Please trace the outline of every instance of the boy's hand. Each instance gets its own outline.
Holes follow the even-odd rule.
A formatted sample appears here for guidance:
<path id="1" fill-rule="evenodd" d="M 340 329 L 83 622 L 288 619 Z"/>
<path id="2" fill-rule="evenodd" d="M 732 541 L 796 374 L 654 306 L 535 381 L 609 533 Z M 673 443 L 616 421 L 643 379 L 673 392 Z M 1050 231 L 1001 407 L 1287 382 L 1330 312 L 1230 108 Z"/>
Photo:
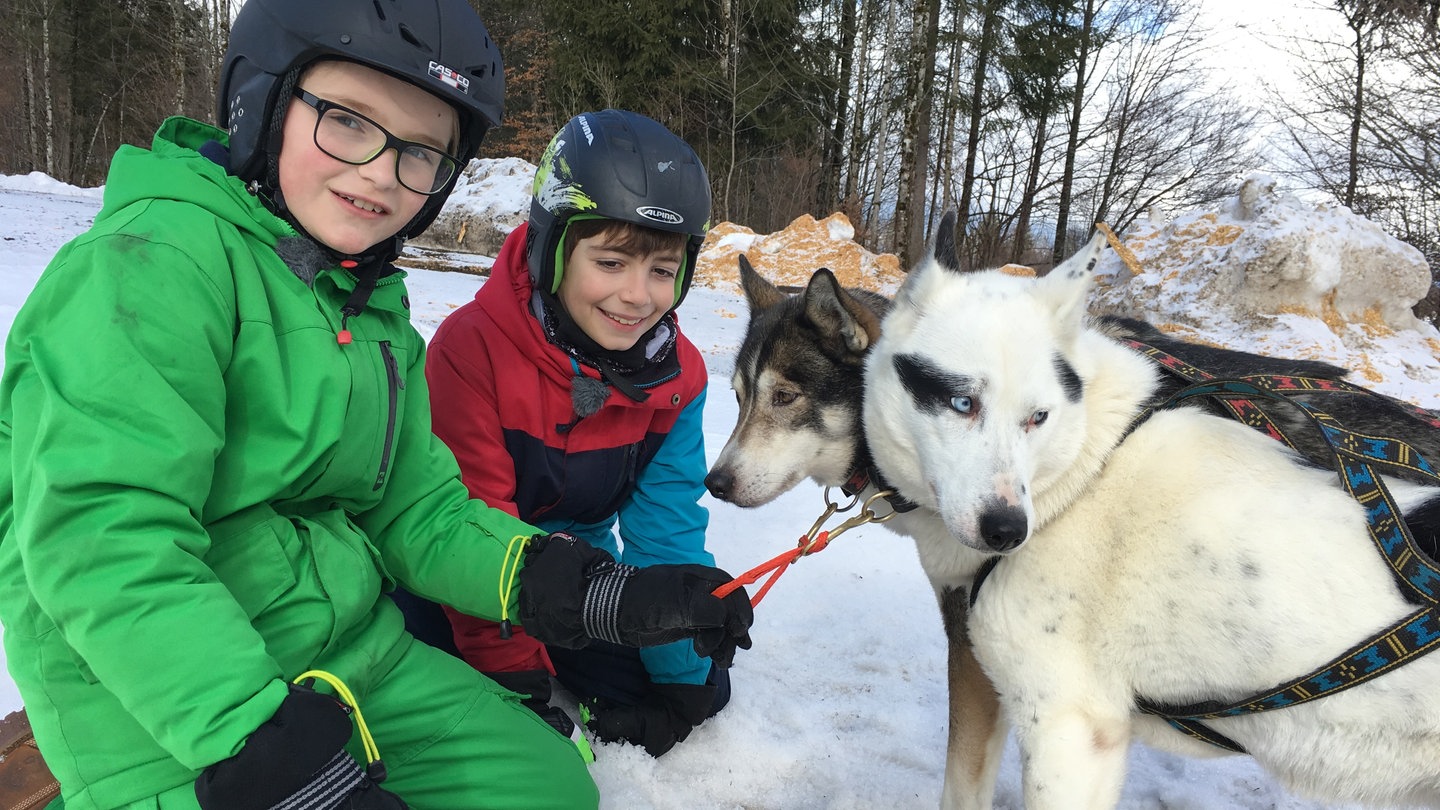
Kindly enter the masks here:
<path id="1" fill-rule="evenodd" d="M 600 741 L 622 741 L 643 747 L 652 757 L 659 757 L 687 738 L 691 731 L 708 717 L 715 697 L 716 687 L 704 684 L 656 683 L 638 705 L 621 705 L 598 701 L 590 709 L 592 716 L 587 725 Z"/>
<path id="2" fill-rule="evenodd" d="M 408 810 L 401 798 L 378 787 L 343 748 L 353 732 L 350 718 L 343 705 L 335 699 L 294 684 L 274 716 L 252 733 L 238 754 L 204 769 L 194 785 L 201 810 L 266 810 L 279 806 L 301 810 L 326 810 L 340 806 L 357 810 Z"/>
<path id="3" fill-rule="evenodd" d="M 568 648 L 581 648 L 592 638 L 633 647 L 647 647 L 690 638 L 698 655 L 711 657 L 719 667 L 731 666 L 736 649 L 751 647 L 748 629 L 754 620 L 747 594 L 740 588 L 720 600 L 710 592 L 733 579 L 721 569 L 695 564 L 649 566 L 644 569 L 616 563 L 609 554 L 565 533 L 535 536 L 528 545 L 524 567 L 520 571 L 519 613 L 522 625 L 533 636 L 546 643 Z"/>

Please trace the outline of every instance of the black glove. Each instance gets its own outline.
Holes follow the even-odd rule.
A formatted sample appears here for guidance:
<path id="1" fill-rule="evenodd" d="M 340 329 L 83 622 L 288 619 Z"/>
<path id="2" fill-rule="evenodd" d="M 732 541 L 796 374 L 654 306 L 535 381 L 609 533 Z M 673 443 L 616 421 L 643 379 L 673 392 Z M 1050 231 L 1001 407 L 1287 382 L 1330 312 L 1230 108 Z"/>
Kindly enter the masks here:
<path id="1" fill-rule="evenodd" d="M 559 732 L 564 737 L 571 738 L 575 728 L 574 722 L 561 708 L 549 705 L 552 692 L 551 676 L 548 671 L 542 669 L 506 672 L 488 672 L 482 673 L 508 690 L 522 694 L 522 704 L 536 714 Z"/>
<path id="2" fill-rule="evenodd" d="M 688 736 L 692 729 L 709 716 L 715 698 L 716 686 L 705 684 L 699 685 L 665 683 L 652 685 L 652 689 L 638 705 L 621 705 L 599 700 L 589 704 L 591 717 L 587 725 L 600 741 L 620 741 L 642 746 L 652 757 L 660 757 Z"/>
<path id="3" fill-rule="evenodd" d="M 710 592 L 734 579 L 720 569 L 694 564 L 650 566 L 643 568 L 616 563 L 609 554 L 567 534 L 534 535 L 527 546 L 524 565 L 520 571 L 519 617 L 527 632 L 544 643 L 577 650 L 594 638 L 630 647 L 653 646 L 690 638 L 698 655 L 711 657 L 718 666 L 730 667 L 737 648 L 750 649 L 748 630 L 754 619 L 747 594 L 741 587 L 720 600 Z"/>
<path id="4" fill-rule="evenodd" d="M 201 810 L 266 810 L 278 806 L 300 810 L 343 808 L 350 810 L 408 810 L 402 799 L 378 787 L 343 748 L 353 732 L 348 711 L 338 700 L 294 684 L 274 716 L 252 733 L 238 754 L 204 769 L 194 785 Z"/>

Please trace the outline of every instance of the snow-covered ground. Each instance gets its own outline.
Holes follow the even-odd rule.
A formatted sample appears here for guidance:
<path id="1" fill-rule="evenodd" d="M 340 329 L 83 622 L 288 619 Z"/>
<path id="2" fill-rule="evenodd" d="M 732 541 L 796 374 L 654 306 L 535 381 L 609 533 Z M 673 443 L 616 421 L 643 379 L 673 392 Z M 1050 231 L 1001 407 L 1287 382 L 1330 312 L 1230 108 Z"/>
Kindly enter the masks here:
<path id="1" fill-rule="evenodd" d="M 946 731 L 945 646 L 933 597 L 910 542 L 872 525 L 849 532 L 824 551 L 793 566 L 757 610 L 753 649 L 737 656 L 732 705 L 659 761 L 630 746 L 599 745 L 593 770 L 607 810 L 874 810 L 929 810 L 939 805 Z M 1278 786 L 1247 758 L 1185 760 L 1137 745 L 1130 753 L 1130 770 L 1121 807 L 1127 810 L 1218 810 L 1317 810 L 1333 806 L 1301 800 Z M 98 195 L 33 176 L 0 178 L 0 233 L 5 259 L 0 265 L 0 334 L 7 333 L 16 312 L 54 251 L 85 227 L 98 208 Z M 825 508 L 821 489 L 807 483 L 766 507 L 748 511 L 710 499 L 713 550 L 721 566 L 736 574 L 791 547 Z M 712 385 L 705 420 L 707 448 L 713 461 L 737 418 L 728 378 L 746 321 L 746 306 L 729 285 L 712 288 L 696 285 L 682 311 L 683 328 L 707 357 Z M 1376 385 L 1433 408 L 1440 399 L 1440 384 L 1432 374 L 1437 362 L 1428 338 L 1385 344 L 1387 369 L 1397 370 Z M 476 276 L 417 270 L 408 279 L 416 321 L 427 337 L 448 313 L 471 297 L 482 280 Z M 1021 807 L 1017 754 L 1012 741 L 1002 765 L 996 807 Z M 1251 324 L 1225 341 L 1239 348 L 1272 352 L 1262 328 Z M 0 713 L 17 709 L 21 701 L 9 679 L 0 677 Z M 1405 368 L 1430 369 L 1422 383 L 1400 374 Z"/>

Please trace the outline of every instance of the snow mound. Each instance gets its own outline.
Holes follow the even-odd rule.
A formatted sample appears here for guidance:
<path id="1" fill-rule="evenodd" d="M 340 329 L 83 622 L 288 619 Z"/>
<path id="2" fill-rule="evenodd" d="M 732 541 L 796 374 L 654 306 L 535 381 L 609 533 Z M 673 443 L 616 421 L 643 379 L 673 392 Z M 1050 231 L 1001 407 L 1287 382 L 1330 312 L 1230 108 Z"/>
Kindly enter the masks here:
<path id="1" fill-rule="evenodd" d="M 1440 331 L 1414 316 L 1412 306 L 1429 292 L 1430 270 L 1419 250 L 1386 234 L 1378 225 L 1338 205 L 1308 206 L 1294 197 L 1276 191 L 1273 179 L 1256 173 L 1244 181 L 1237 195 L 1215 211 L 1190 212 L 1165 222 L 1156 217 L 1134 224 L 1116 251 L 1104 253 L 1099 266 L 1100 281 L 1092 305 L 1093 311 L 1141 317 L 1178 337 L 1271 355 L 1322 359 L 1351 369 L 1356 382 L 1434 409 L 1440 402 Z"/>
<path id="2" fill-rule="evenodd" d="M 698 259 L 695 283 L 706 287 L 739 292 L 738 257 L 742 252 L 760 275 L 775 284 L 786 287 L 803 287 L 818 268 L 825 267 L 832 271 L 842 286 L 867 289 L 889 295 L 896 291 L 904 276 L 895 254 L 872 254 L 854 241 L 854 227 L 845 215 L 837 212 L 820 221 L 807 214 L 794 219 L 785 229 L 763 236 L 746 227 L 728 222 L 719 223 L 709 232 Z"/>
<path id="3" fill-rule="evenodd" d="M 20 191 L 99 199 L 103 196 L 103 186 L 91 188 L 84 188 L 71 185 L 55 179 L 39 171 L 33 171 L 25 175 L 0 175 L 0 190 L 9 191 Z"/>
<path id="4" fill-rule="evenodd" d="M 496 256 L 505 238 L 528 219 L 530 198 L 536 167 L 523 159 L 511 157 L 499 159 L 474 159 L 463 170 L 454 190 L 434 222 L 423 234 L 409 241 L 415 245 L 443 250 L 468 252 L 489 256 Z"/>

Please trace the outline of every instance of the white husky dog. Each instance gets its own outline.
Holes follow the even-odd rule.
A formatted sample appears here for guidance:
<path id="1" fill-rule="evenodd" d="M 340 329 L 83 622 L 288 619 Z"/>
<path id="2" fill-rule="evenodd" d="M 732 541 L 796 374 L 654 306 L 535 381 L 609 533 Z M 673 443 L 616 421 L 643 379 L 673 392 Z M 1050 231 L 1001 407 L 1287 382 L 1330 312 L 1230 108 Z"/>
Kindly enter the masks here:
<path id="1" fill-rule="evenodd" d="M 1408 598 L 1368 534 L 1365 511 L 1340 485 L 1337 475 L 1245 425 L 1195 406 L 1173 407 L 1139 418 L 1163 386 L 1158 365 L 1086 321 L 1086 302 L 1102 241 L 1098 239 L 1043 278 L 1023 278 L 994 271 L 966 274 L 931 257 L 909 274 L 865 363 L 864 426 L 878 470 L 907 498 L 939 514 L 957 544 L 1004 556 L 978 588 L 968 622 L 975 655 L 990 675 L 1021 748 L 1025 802 L 1029 810 L 1111 808 L 1118 802 L 1131 738 L 1184 754 L 1222 753 L 1137 707 L 1239 702 L 1310 674 L 1426 605 Z M 1206 721 L 1208 728 L 1238 744 L 1295 793 L 1332 801 L 1440 807 L 1440 655 L 1425 656 L 1358 685 L 1285 708 Z M 1385 477 L 1397 511 L 1433 541 L 1440 512 L 1440 488 Z M 1405 644 L 1432 643 L 1422 630 Z"/>

